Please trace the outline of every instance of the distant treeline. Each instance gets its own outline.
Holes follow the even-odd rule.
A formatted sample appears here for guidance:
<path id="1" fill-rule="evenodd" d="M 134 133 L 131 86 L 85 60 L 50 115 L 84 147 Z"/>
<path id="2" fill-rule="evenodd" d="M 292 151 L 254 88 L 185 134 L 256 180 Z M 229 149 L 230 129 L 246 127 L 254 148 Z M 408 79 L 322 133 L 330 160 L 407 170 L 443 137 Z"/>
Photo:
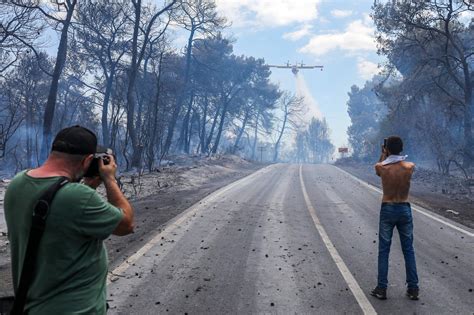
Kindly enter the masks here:
<path id="1" fill-rule="evenodd" d="M 387 57 L 388 62 L 381 73 L 362 87 L 353 86 L 349 92 L 348 111 L 352 124 L 347 130 L 354 157 L 372 161 L 378 158 L 383 138 L 392 134 L 400 135 L 406 141 L 405 151 L 412 158 L 429 167 L 436 167 L 446 175 L 454 168 L 463 171 L 466 177 L 473 173 L 469 171 L 474 163 L 473 120 L 474 98 L 474 21 L 466 21 L 466 17 L 472 16 L 474 7 L 465 1 L 415 1 L 389 2 L 374 5 L 373 18 L 376 26 L 379 53 Z"/>
<path id="2" fill-rule="evenodd" d="M 81 124 L 97 132 L 101 143 L 115 150 L 124 168 L 154 169 L 165 156 L 176 153 L 193 154 L 237 153 L 256 159 L 259 145 L 271 147 L 273 160 L 278 160 L 283 135 L 290 131 L 285 121 L 291 118 L 297 121 L 297 115 L 285 113 L 285 108 L 299 106 L 297 98 L 283 92 L 269 80 L 270 72 L 264 60 L 233 54 L 232 41 L 221 34 L 230 24 L 217 13 L 214 0 L 170 0 L 162 2 L 160 6 L 151 1 L 134 0 L 122 2 L 69 0 L 63 1 L 15 1 L 0 2 L 0 111 L 2 164 L 16 170 L 36 166 L 47 157 L 53 135 L 62 128 L 74 124 Z M 56 31 L 59 39 L 57 54 L 51 57 L 45 51 L 51 44 L 46 41 Z M 176 48 L 176 39 L 185 36 L 187 41 L 182 49 Z M 278 142 L 263 139 L 272 139 L 273 132 Z"/>

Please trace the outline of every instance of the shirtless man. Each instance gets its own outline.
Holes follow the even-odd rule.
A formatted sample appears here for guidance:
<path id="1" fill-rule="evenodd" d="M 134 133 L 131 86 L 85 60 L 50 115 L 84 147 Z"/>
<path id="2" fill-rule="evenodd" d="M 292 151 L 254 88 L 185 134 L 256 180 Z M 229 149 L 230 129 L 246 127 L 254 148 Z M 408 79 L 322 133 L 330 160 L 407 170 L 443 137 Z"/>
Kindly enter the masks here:
<path id="1" fill-rule="evenodd" d="M 384 301 L 387 297 L 386 293 L 388 282 L 388 266 L 391 241 L 394 227 L 397 227 L 405 262 L 407 290 L 407 296 L 413 300 L 418 300 L 418 296 L 419 292 L 415 256 L 413 245 L 413 224 L 412 213 L 410 203 L 407 202 L 409 193 L 411 177 L 416 164 L 405 161 L 406 156 L 399 155 L 403 149 L 403 143 L 401 138 L 396 136 L 388 137 L 382 147 L 382 154 L 379 161 L 375 166 L 376 174 L 382 178 L 383 196 L 380 214 L 379 229 L 378 275 L 378 283 L 376 288 L 370 294 Z"/>

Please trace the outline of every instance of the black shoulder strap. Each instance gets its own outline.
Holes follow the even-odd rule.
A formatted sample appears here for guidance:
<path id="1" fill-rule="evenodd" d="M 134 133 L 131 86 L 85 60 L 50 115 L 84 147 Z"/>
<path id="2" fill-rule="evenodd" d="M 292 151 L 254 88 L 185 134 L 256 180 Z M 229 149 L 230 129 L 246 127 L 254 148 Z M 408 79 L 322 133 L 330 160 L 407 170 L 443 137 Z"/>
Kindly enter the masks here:
<path id="1" fill-rule="evenodd" d="M 31 227 L 21 273 L 19 285 L 15 294 L 15 299 L 11 313 L 13 315 L 23 314 L 24 308 L 29 287 L 33 278 L 39 245 L 45 228 L 47 218 L 49 214 L 51 204 L 56 192 L 69 182 L 66 177 L 61 177 L 58 181 L 48 188 L 46 192 L 40 197 L 34 208 Z"/>

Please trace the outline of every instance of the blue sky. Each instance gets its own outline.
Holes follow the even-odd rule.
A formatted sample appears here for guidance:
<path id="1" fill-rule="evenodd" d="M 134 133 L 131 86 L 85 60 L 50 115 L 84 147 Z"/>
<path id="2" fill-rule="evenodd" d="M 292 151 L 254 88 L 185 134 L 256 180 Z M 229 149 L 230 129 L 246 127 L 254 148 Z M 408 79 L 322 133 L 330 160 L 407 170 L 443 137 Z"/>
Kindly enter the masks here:
<path id="1" fill-rule="evenodd" d="M 347 128 L 350 124 L 346 103 L 348 99 L 347 93 L 353 84 L 361 85 L 377 71 L 377 64 L 383 62 L 383 58 L 377 55 L 374 40 L 374 27 L 369 15 L 374 0 L 217 0 L 218 10 L 232 22 L 232 26 L 226 31 L 235 37 L 237 41 L 234 46 L 234 53 L 263 58 L 270 64 L 285 64 L 288 60 L 292 63 L 303 61 L 307 64 L 324 65 L 324 71 L 314 70 L 305 70 L 303 74 L 310 91 L 327 120 L 332 132 L 332 141 L 338 147 L 347 144 Z M 296 91 L 296 81 L 291 71 L 283 69 L 273 69 L 272 74 L 272 81 L 279 83 L 281 89 Z"/>

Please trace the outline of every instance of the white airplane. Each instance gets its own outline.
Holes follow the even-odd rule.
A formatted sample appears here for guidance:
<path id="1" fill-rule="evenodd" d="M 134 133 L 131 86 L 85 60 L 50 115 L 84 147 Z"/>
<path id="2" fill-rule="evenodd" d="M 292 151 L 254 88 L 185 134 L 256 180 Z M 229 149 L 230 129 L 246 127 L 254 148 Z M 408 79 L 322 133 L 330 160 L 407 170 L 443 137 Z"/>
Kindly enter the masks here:
<path id="1" fill-rule="evenodd" d="M 306 66 L 302 61 L 300 64 L 296 63 L 293 65 L 291 65 L 289 61 L 288 61 L 286 65 L 268 65 L 269 67 L 274 68 L 278 68 L 291 69 L 292 73 L 296 75 L 299 71 L 299 69 L 314 69 L 318 68 L 322 70 L 321 71 L 323 70 L 323 66 Z"/>

